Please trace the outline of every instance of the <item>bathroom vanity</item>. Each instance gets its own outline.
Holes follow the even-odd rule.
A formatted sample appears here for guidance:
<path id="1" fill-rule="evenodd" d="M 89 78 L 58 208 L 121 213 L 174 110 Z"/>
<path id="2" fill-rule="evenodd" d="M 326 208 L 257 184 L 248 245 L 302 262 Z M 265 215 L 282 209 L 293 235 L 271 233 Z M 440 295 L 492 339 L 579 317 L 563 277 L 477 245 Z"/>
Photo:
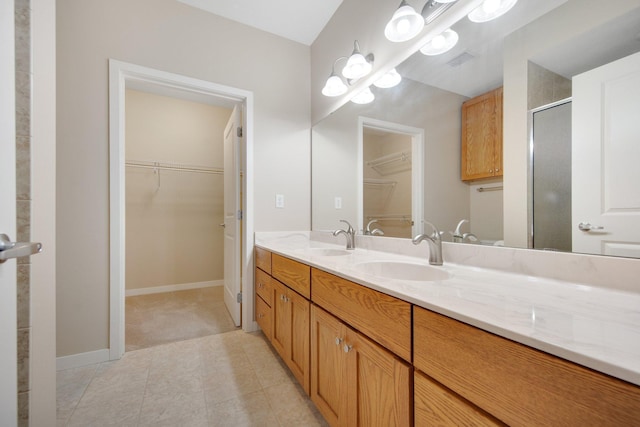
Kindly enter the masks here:
<path id="1" fill-rule="evenodd" d="M 327 233 L 257 233 L 255 255 L 256 321 L 330 425 L 635 425 L 640 419 L 640 294 L 623 290 L 590 285 L 458 263 L 472 245 L 445 244 L 445 263 L 443 267 L 428 266 L 426 246 L 416 247 L 401 239 L 374 239 L 358 236 L 356 249 L 349 252 Z M 485 248 L 504 258 L 504 248 Z"/>

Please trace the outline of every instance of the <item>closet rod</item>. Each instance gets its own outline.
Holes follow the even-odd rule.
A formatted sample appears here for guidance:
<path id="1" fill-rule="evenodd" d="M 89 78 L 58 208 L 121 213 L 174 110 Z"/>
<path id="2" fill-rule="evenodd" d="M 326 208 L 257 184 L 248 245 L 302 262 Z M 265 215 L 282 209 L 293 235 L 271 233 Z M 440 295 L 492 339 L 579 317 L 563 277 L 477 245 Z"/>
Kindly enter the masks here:
<path id="1" fill-rule="evenodd" d="M 189 172 L 220 175 L 224 173 L 223 168 L 214 168 L 201 166 L 176 164 L 155 162 L 137 161 L 131 160 L 133 161 L 126 161 L 125 165 L 129 167 L 158 170 L 168 170 Z"/>

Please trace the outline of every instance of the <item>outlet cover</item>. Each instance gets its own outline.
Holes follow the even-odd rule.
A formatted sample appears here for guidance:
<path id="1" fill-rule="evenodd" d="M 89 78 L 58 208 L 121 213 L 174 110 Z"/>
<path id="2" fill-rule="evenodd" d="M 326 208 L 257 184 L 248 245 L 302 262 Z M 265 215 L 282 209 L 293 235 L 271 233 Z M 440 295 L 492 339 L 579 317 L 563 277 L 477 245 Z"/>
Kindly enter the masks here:
<path id="1" fill-rule="evenodd" d="M 284 208 L 284 195 L 280 194 L 276 194 L 275 201 L 275 207 L 278 208 Z"/>

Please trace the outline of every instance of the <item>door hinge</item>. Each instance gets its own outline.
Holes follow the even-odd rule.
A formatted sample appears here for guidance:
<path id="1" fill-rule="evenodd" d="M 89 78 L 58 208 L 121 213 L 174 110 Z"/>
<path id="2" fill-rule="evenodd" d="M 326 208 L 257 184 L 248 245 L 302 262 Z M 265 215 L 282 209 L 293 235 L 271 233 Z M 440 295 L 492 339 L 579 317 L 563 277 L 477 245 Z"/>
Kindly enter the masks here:
<path id="1" fill-rule="evenodd" d="M 237 303 L 242 303 L 242 292 L 239 292 L 237 295 Z"/>
<path id="2" fill-rule="evenodd" d="M 240 125 L 238 128 L 237 126 L 237 137 L 241 138 L 243 135 L 243 129 Z"/>
<path id="3" fill-rule="evenodd" d="M 242 220 L 243 218 L 243 212 L 242 210 L 238 210 L 237 213 L 237 218 L 238 220 Z"/>

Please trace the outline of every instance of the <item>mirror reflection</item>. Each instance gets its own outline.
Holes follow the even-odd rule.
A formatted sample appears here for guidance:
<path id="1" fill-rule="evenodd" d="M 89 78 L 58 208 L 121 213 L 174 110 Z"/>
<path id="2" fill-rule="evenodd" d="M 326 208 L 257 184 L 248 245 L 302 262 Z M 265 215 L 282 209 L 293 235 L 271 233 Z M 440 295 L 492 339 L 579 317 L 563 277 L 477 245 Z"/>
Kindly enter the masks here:
<path id="1" fill-rule="evenodd" d="M 423 232 L 422 220 L 434 223 L 444 233 L 443 239 L 453 241 L 453 234 L 474 236 L 463 242 L 634 257 L 640 257 L 640 173 L 633 160 L 640 158 L 640 100 L 640 5 L 622 1 L 610 9 L 593 11 L 578 0 L 546 0 L 534 2 L 520 1 L 508 14 L 495 21 L 478 25 L 465 18 L 452 27 L 459 35 L 459 44 L 443 55 L 429 56 L 417 52 L 396 68 L 404 80 L 391 90 L 372 87 L 376 100 L 366 105 L 347 104 L 312 127 L 312 229 L 333 230 L 346 218 L 363 233 L 372 219 L 370 230 L 378 229 L 386 236 L 396 235 L 407 210 L 406 200 L 411 200 L 411 235 Z M 425 139 L 419 159 L 425 164 L 421 177 L 404 191 L 400 186 L 384 189 L 382 182 L 395 180 L 369 170 L 366 163 L 401 151 L 381 143 L 369 152 L 367 140 L 392 138 L 380 130 L 362 131 L 363 118 L 393 123 L 422 131 Z M 479 135 L 490 121 L 485 118 L 471 124 L 463 112 L 463 106 L 502 87 L 500 106 L 503 121 L 492 138 Z M 481 160 L 461 164 L 472 153 L 480 152 Z M 379 221 L 383 215 L 394 215 L 401 220 Z M 489 146 L 481 142 L 489 139 L 499 141 Z M 422 195 L 419 203 L 410 194 Z M 556 209 L 562 201 L 564 214 Z M 372 180 L 381 180 L 379 189 Z"/>

